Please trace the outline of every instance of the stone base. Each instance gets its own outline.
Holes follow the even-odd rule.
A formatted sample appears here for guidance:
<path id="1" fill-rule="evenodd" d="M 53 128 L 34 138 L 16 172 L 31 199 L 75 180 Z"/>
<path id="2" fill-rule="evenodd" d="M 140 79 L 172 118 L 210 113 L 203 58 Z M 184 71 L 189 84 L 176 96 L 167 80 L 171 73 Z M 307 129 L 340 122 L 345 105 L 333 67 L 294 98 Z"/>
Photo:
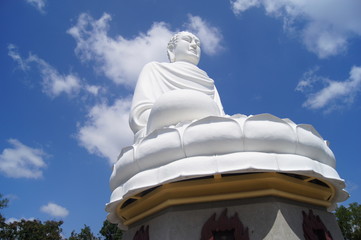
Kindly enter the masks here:
<path id="1" fill-rule="evenodd" d="M 183 205 L 170 207 L 140 221 L 130 226 L 128 231 L 124 232 L 123 239 L 128 240 L 146 239 L 155 240 L 200 240 L 207 230 L 215 235 L 219 234 L 227 235 L 234 230 L 232 226 L 222 228 L 213 221 L 214 220 L 223 225 L 233 217 L 232 221 L 237 218 L 244 234 L 241 239 L 259 240 L 262 239 L 282 240 L 303 239 L 328 239 L 339 240 L 343 239 L 341 232 L 337 224 L 335 217 L 332 213 L 327 212 L 325 208 L 281 198 L 275 197 L 263 197 L 258 198 L 216 202 Z M 239 239 L 237 238 L 221 238 L 215 237 L 214 239 Z M 222 213 L 228 217 L 226 220 L 221 217 Z M 213 223 L 205 227 L 207 221 Z M 213 214 L 216 214 L 213 220 L 211 218 Z M 219 230 L 212 229 L 211 225 Z M 212 239 L 208 237 L 207 240 Z"/>

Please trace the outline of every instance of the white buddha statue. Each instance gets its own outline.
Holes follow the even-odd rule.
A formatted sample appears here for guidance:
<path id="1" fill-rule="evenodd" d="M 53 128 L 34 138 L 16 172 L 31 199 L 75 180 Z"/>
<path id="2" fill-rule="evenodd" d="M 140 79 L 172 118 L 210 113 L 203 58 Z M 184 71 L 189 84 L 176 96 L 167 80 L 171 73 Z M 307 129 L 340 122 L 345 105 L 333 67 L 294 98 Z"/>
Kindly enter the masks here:
<path id="1" fill-rule="evenodd" d="M 152 62 L 145 65 L 140 75 L 134 94 L 130 115 L 130 125 L 135 135 L 134 144 L 123 148 L 114 166 L 110 181 L 112 194 L 106 209 L 109 213 L 108 220 L 124 228 L 137 221 L 137 217 L 151 214 L 164 204 L 156 204 L 153 210 L 144 209 L 142 213 L 131 215 L 134 210 L 127 210 L 127 201 L 131 199 L 136 204 L 135 200 L 147 190 L 170 183 L 199 178 L 226 174 L 261 173 L 281 173 L 294 178 L 293 181 L 307 185 L 308 190 L 297 193 L 286 184 L 281 184 L 288 192 L 277 193 L 275 189 L 271 191 L 255 188 L 254 193 L 266 196 L 287 196 L 293 200 L 297 199 L 311 204 L 316 203 L 333 210 L 337 203 L 348 199 L 348 194 L 344 189 L 344 180 L 340 178 L 335 168 L 336 162 L 335 157 L 325 141 L 311 125 L 294 123 L 289 119 L 281 119 L 270 114 L 245 115 L 239 114 L 230 116 L 225 114 L 214 82 L 205 72 L 197 67 L 201 52 L 199 38 L 188 32 L 180 32 L 171 39 L 168 45 L 169 63 Z M 220 200 L 230 200 L 237 194 L 219 194 Z M 315 184 L 317 188 L 329 186 L 328 190 L 309 190 L 310 184 Z M 316 191 L 321 192 L 318 197 Z"/>
<path id="2" fill-rule="evenodd" d="M 188 32 L 179 32 L 173 36 L 168 44 L 167 51 L 170 63 L 166 63 L 152 62 L 145 65 L 140 74 L 134 93 L 129 122 L 132 129 L 135 135 L 135 140 L 144 136 L 154 130 L 187 121 L 190 121 L 212 115 L 215 116 L 220 116 L 224 115 L 223 108 L 216 88 L 212 79 L 208 76 L 206 72 L 197 67 L 201 54 L 200 41 L 196 36 Z"/>

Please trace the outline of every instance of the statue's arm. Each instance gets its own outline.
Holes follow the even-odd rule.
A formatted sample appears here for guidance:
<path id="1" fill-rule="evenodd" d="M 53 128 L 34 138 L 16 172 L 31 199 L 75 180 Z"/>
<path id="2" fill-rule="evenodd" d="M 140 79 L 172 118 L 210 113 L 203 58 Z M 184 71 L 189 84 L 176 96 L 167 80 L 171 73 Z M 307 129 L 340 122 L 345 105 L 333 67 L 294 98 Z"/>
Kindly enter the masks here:
<path id="1" fill-rule="evenodd" d="M 215 86 L 214 100 L 217 104 L 220 110 L 220 114 L 223 116 L 225 115 L 224 108 L 223 110 L 223 105 L 222 105 L 220 97 L 216 87 Z"/>
<path id="2" fill-rule="evenodd" d="M 139 76 L 136 87 L 134 92 L 132 104 L 130 113 L 129 118 L 129 124 L 134 133 L 135 134 L 142 129 L 146 127 L 150 112 L 155 100 L 153 85 L 154 85 L 152 77 L 152 64 L 150 63 L 145 65 L 142 70 Z"/>
<path id="3" fill-rule="evenodd" d="M 129 119 L 129 124 L 134 133 L 134 134 L 145 127 L 146 127 L 149 116 L 151 110 L 152 104 L 148 104 L 144 103 L 145 104 L 139 103 L 136 106 L 132 107 Z"/>

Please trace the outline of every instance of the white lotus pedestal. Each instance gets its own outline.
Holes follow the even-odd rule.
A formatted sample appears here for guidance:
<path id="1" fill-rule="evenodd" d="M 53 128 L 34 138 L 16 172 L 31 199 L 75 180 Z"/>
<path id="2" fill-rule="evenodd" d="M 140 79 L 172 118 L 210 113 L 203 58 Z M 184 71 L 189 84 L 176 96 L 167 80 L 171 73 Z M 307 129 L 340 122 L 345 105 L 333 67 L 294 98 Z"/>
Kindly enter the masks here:
<path id="1" fill-rule="evenodd" d="M 114 167 L 110 182 L 112 194 L 106 209 L 109 213 L 108 220 L 127 230 L 124 234 L 126 239 L 148 239 L 167 240 L 202 239 L 206 240 L 217 239 L 307 239 L 343 239 L 332 212 L 338 202 L 344 201 L 348 197 L 344 183 L 335 170 L 335 158 L 327 144 L 311 125 L 297 125 L 288 119 L 280 119 L 267 113 L 254 116 L 241 115 L 218 117 L 208 117 L 175 126 L 154 130 L 131 146 L 123 149 L 117 162 Z"/>

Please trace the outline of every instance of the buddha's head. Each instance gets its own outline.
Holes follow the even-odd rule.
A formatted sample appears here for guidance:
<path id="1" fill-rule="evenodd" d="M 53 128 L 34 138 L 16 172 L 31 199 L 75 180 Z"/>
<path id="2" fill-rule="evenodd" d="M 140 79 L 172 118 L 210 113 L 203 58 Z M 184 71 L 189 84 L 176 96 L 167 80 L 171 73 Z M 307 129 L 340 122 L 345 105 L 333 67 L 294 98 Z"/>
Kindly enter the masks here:
<path id="1" fill-rule="evenodd" d="M 201 50 L 200 47 L 200 42 L 198 38 L 193 34 L 189 32 L 183 31 L 174 35 L 170 40 L 168 44 L 167 51 L 168 57 L 170 61 L 170 62 L 183 61 L 191 63 L 195 65 L 197 65 L 200 59 Z"/>

